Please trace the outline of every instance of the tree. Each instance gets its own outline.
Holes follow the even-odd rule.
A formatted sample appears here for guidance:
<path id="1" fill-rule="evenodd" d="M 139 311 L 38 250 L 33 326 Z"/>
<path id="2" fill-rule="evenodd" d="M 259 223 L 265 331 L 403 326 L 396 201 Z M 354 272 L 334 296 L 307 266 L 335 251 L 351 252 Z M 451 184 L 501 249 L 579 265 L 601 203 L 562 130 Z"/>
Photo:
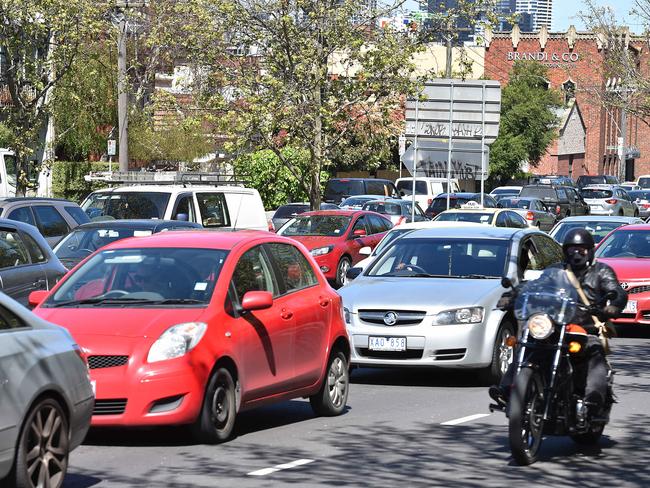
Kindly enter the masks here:
<path id="1" fill-rule="evenodd" d="M 520 172 L 521 163 L 527 161 L 531 167 L 535 167 L 557 135 L 557 126 L 558 120 L 554 110 L 561 106 L 561 94 L 548 88 L 546 66 L 530 61 L 515 61 L 508 83 L 502 91 L 501 114 L 499 136 L 490 147 L 490 170 L 492 179 L 507 180 Z"/>
<path id="2" fill-rule="evenodd" d="M 232 89 L 228 115 L 225 121 L 239 148 L 270 149 L 299 183 L 308 196 L 312 209 L 319 208 L 321 196 L 321 172 L 330 165 L 335 155 L 342 154 L 362 119 L 372 118 L 378 126 L 389 125 L 394 114 L 401 109 L 399 96 L 415 94 L 417 83 L 412 55 L 421 48 L 416 37 L 389 27 L 380 29 L 377 25 L 378 17 L 394 12 L 398 4 L 380 10 L 369 8 L 365 0 L 303 0 L 296 2 L 285 0 L 227 0 L 222 6 L 222 17 L 230 29 L 228 36 L 231 47 L 219 60 L 219 68 L 225 86 Z M 281 151 L 287 146 L 305 149 L 308 155 L 307 164 L 299 166 Z M 366 140 L 359 136 L 355 141 L 357 146 L 365 144 Z"/>
<path id="3" fill-rule="evenodd" d="M 69 72 L 76 57 L 88 39 L 92 39 L 101 28 L 102 18 L 108 1 L 86 0 L 0 0 L 0 50 L 3 56 L 3 66 L 0 75 L 0 86 L 7 101 L 0 112 L 9 135 L 8 145 L 15 153 L 18 161 L 17 194 L 23 194 L 28 183 L 28 164 L 38 150 L 52 150 L 43 146 L 43 137 L 51 110 L 51 91 Z"/>

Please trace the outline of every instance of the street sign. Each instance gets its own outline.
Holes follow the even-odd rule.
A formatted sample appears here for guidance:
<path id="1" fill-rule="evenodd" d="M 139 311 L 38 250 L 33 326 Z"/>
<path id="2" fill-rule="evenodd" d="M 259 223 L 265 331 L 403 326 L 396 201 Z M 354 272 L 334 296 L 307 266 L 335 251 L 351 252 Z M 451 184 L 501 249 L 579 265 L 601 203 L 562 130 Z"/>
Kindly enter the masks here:
<path id="1" fill-rule="evenodd" d="M 116 140 L 110 139 L 107 142 L 107 152 L 108 156 L 115 156 L 116 154 Z"/>
<path id="2" fill-rule="evenodd" d="M 485 144 L 491 144 L 498 135 L 501 105 L 501 90 L 498 82 L 490 80 L 476 80 L 464 81 L 449 79 L 427 81 L 418 100 L 409 98 L 406 103 L 406 135 L 411 137 L 426 138 L 451 138 L 455 140 L 484 140 Z"/>
<path id="3" fill-rule="evenodd" d="M 455 143 L 452 149 L 452 155 L 451 164 L 448 169 L 448 160 L 449 150 L 447 142 L 431 141 L 418 139 L 417 160 L 414 168 L 414 161 L 416 153 L 414 144 L 408 148 L 402 158 L 403 165 L 411 175 L 442 178 L 447 178 L 449 169 L 449 177 L 461 180 L 485 180 L 488 176 L 488 167 L 482 172 L 482 164 L 481 143 L 465 141 Z M 485 145 L 485 161 L 489 159 L 489 147 Z"/>
<path id="4" fill-rule="evenodd" d="M 399 155 L 401 156 L 405 153 L 406 149 L 406 138 L 404 135 L 400 135 L 398 139 L 399 149 Z"/>

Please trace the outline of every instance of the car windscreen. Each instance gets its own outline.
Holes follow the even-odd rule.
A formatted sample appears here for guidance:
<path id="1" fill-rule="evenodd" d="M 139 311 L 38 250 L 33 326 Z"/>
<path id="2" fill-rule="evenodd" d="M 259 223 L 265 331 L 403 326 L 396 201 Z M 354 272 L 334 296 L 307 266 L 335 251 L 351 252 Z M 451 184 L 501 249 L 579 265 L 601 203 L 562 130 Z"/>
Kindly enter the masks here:
<path id="1" fill-rule="evenodd" d="M 91 194 L 82 206 L 83 209 L 91 219 L 102 216 L 108 216 L 118 219 L 149 219 L 151 218 L 162 219 L 170 197 L 170 193 L 156 192 L 99 192 Z"/>
<path id="2" fill-rule="evenodd" d="M 580 193 L 584 199 L 607 199 L 612 197 L 614 191 L 607 189 L 581 189 Z"/>
<path id="3" fill-rule="evenodd" d="M 635 200 L 642 201 L 650 201 L 650 191 L 637 190 L 635 191 L 629 191 L 628 194 L 632 200 L 637 201 Z"/>
<path id="4" fill-rule="evenodd" d="M 397 189 L 402 192 L 406 195 L 413 195 L 413 180 L 402 180 L 397 182 Z M 416 180 L 415 189 L 415 195 L 426 195 L 428 194 L 426 181 L 420 181 Z"/>
<path id="5" fill-rule="evenodd" d="M 557 194 L 555 189 L 550 187 L 523 187 L 519 195 L 519 196 L 524 197 L 532 197 L 537 198 L 543 200 L 558 200 Z"/>
<path id="6" fill-rule="evenodd" d="M 558 243 L 563 243 L 568 232 L 573 229 L 585 229 L 592 234 L 595 242 L 598 243 L 613 230 L 625 224 L 622 222 L 606 222 L 596 220 L 592 221 L 560 222 L 553 230 L 551 235 Z"/>
<path id="7" fill-rule="evenodd" d="M 286 224 L 277 234 L 287 236 L 325 236 L 338 237 L 344 235 L 351 221 L 351 217 L 347 216 L 331 215 L 308 215 L 306 216 L 300 216 L 295 218 Z"/>
<path id="8" fill-rule="evenodd" d="M 490 194 L 494 197 L 501 195 L 518 195 L 520 191 L 519 189 L 502 189 L 496 188 L 498 189 L 493 190 Z"/>
<path id="9" fill-rule="evenodd" d="M 364 204 L 363 209 L 364 210 L 372 211 L 388 215 L 402 215 L 402 209 L 401 205 L 388 202 L 371 202 Z"/>
<path id="10" fill-rule="evenodd" d="M 639 186 L 643 188 L 650 188 L 650 178 L 639 178 L 638 183 Z"/>
<path id="11" fill-rule="evenodd" d="M 328 180 L 326 187 L 325 194 L 334 197 L 340 197 L 364 193 L 364 186 L 362 181 L 358 180 Z"/>
<path id="12" fill-rule="evenodd" d="M 494 215 L 494 213 L 470 212 L 450 212 L 444 212 L 438 215 L 435 219 L 435 221 L 465 222 L 481 223 L 490 224 Z"/>
<path id="13" fill-rule="evenodd" d="M 414 231 L 416 229 L 409 229 L 397 228 L 389 231 L 385 236 L 379 243 L 375 248 L 372 253 L 373 256 L 377 256 L 393 242 L 397 239 L 409 233 Z"/>
<path id="14" fill-rule="evenodd" d="M 596 184 L 603 184 L 607 183 L 605 176 L 583 176 L 578 177 L 577 184 L 579 186 L 586 186 Z"/>
<path id="15" fill-rule="evenodd" d="M 273 217 L 277 219 L 282 218 L 289 218 L 296 215 L 309 211 L 309 205 L 286 205 L 278 208 Z"/>
<path id="16" fill-rule="evenodd" d="M 341 202 L 340 207 L 362 207 L 366 203 L 376 198 L 377 197 L 349 197 Z"/>
<path id="17" fill-rule="evenodd" d="M 133 248 L 101 251 L 92 257 L 67 278 L 52 296 L 48 298 L 43 306 L 50 307 L 81 306 L 118 306 L 122 308 L 154 306 L 204 306 L 209 302 L 227 254 L 225 250 L 187 248 Z"/>
<path id="18" fill-rule="evenodd" d="M 531 206 L 531 200 L 526 199 L 510 198 L 504 198 L 499 200 L 499 204 L 504 208 L 508 208 L 529 209 Z"/>
<path id="19" fill-rule="evenodd" d="M 375 262 L 367 274 L 368 276 L 433 278 L 438 277 L 467 278 L 499 278 L 504 276 L 509 246 L 509 241 L 504 239 L 458 238 L 406 238 L 396 240 Z"/>
<path id="20" fill-rule="evenodd" d="M 77 229 L 68 234 L 53 250 L 59 259 L 82 259 L 98 249 L 115 241 L 131 237 L 142 237 L 151 235 L 154 232 L 150 229 L 118 228 L 88 228 L 84 229 Z"/>
<path id="21" fill-rule="evenodd" d="M 650 258 L 650 232 L 641 230 L 628 230 L 622 229 L 611 234 L 598 248 L 596 252 L 596 257 L 605 258 Z"/>
<path id="22" fill-rule="evenodd" d="M 429 208 L 435 213 L 439 213 L 447 209 L 447 197 L 441 197 L 439 198 L 434 198 Z M 449 208 L 457 208 L 471 200 L 467 198 L 452 197 L 449 201 Z"/>

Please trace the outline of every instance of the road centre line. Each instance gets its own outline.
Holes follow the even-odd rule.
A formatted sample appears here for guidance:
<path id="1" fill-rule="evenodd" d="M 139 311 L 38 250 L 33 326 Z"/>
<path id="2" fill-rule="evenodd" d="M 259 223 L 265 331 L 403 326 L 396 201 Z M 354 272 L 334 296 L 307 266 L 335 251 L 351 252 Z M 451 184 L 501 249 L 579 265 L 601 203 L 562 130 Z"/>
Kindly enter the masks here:
<path id="1" fill-rule="evenodd" d="M 457 425 L 463 423 L 468 422 L 489 416 L 491 415 L 489 414 L 476 414 L 468 416 L 448 421 L 441 423 L 440 425 L 450 426 Z"/>
<path id="2" fill-rule="evenodd" d="M 251 472 L 246 474 L 249 476 L 263 476 L 282 470 L 289 469 L 314 462 L 316 460 L 310 459 L 298 459 L 298 460 L 283 464 L 280 464 L 270 468 L 266 468 Z"/>

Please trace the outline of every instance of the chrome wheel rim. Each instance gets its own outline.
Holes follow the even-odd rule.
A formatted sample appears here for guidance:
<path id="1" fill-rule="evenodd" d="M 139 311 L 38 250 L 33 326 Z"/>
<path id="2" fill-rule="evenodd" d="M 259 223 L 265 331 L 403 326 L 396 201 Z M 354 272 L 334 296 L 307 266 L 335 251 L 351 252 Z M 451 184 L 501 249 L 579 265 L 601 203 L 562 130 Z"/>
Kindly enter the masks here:
<path id="1" fill-rule="evenodd" d="M 509 330 L 504 330 L 501 335 L 501 338 L 499 348 L 499 369 L 502 375 L 505 374 L 509 366 L 512 362 L 514 353 L 513 348 L 506 344 L 508 338 L 512 335 Z"/>
<path id="2" fill-rule="evenodd" d="M 328 374 L 328 388 L 330 400 L 332 404 L 335 408 L 340 408 L 343 404 L 345 400 L 348 380 L 347 373 L 344 362 L 340 357 L 336 357 L 332 362 Z"/>
<path id="3" fill-rule="evenodd" d="M 350 263 L 346 260 L 342 260 L 340 265 L 339 268 L 339 283 L 343 284 L 344 286 L 347 282 L 346 274 L 350 267 Z"/>
<path id="4" fill-rule="evenodd" d="M 35 488 L 57 488 L 61 486 L 67 469 L 68 447 L 68 434 L 65 420 L 59 410 L 52 405 L 46 404 L 39 408 L 28 427 L 28 433 L 26 441 L 26 453 L 25 458 L 29 484 Z"/>

